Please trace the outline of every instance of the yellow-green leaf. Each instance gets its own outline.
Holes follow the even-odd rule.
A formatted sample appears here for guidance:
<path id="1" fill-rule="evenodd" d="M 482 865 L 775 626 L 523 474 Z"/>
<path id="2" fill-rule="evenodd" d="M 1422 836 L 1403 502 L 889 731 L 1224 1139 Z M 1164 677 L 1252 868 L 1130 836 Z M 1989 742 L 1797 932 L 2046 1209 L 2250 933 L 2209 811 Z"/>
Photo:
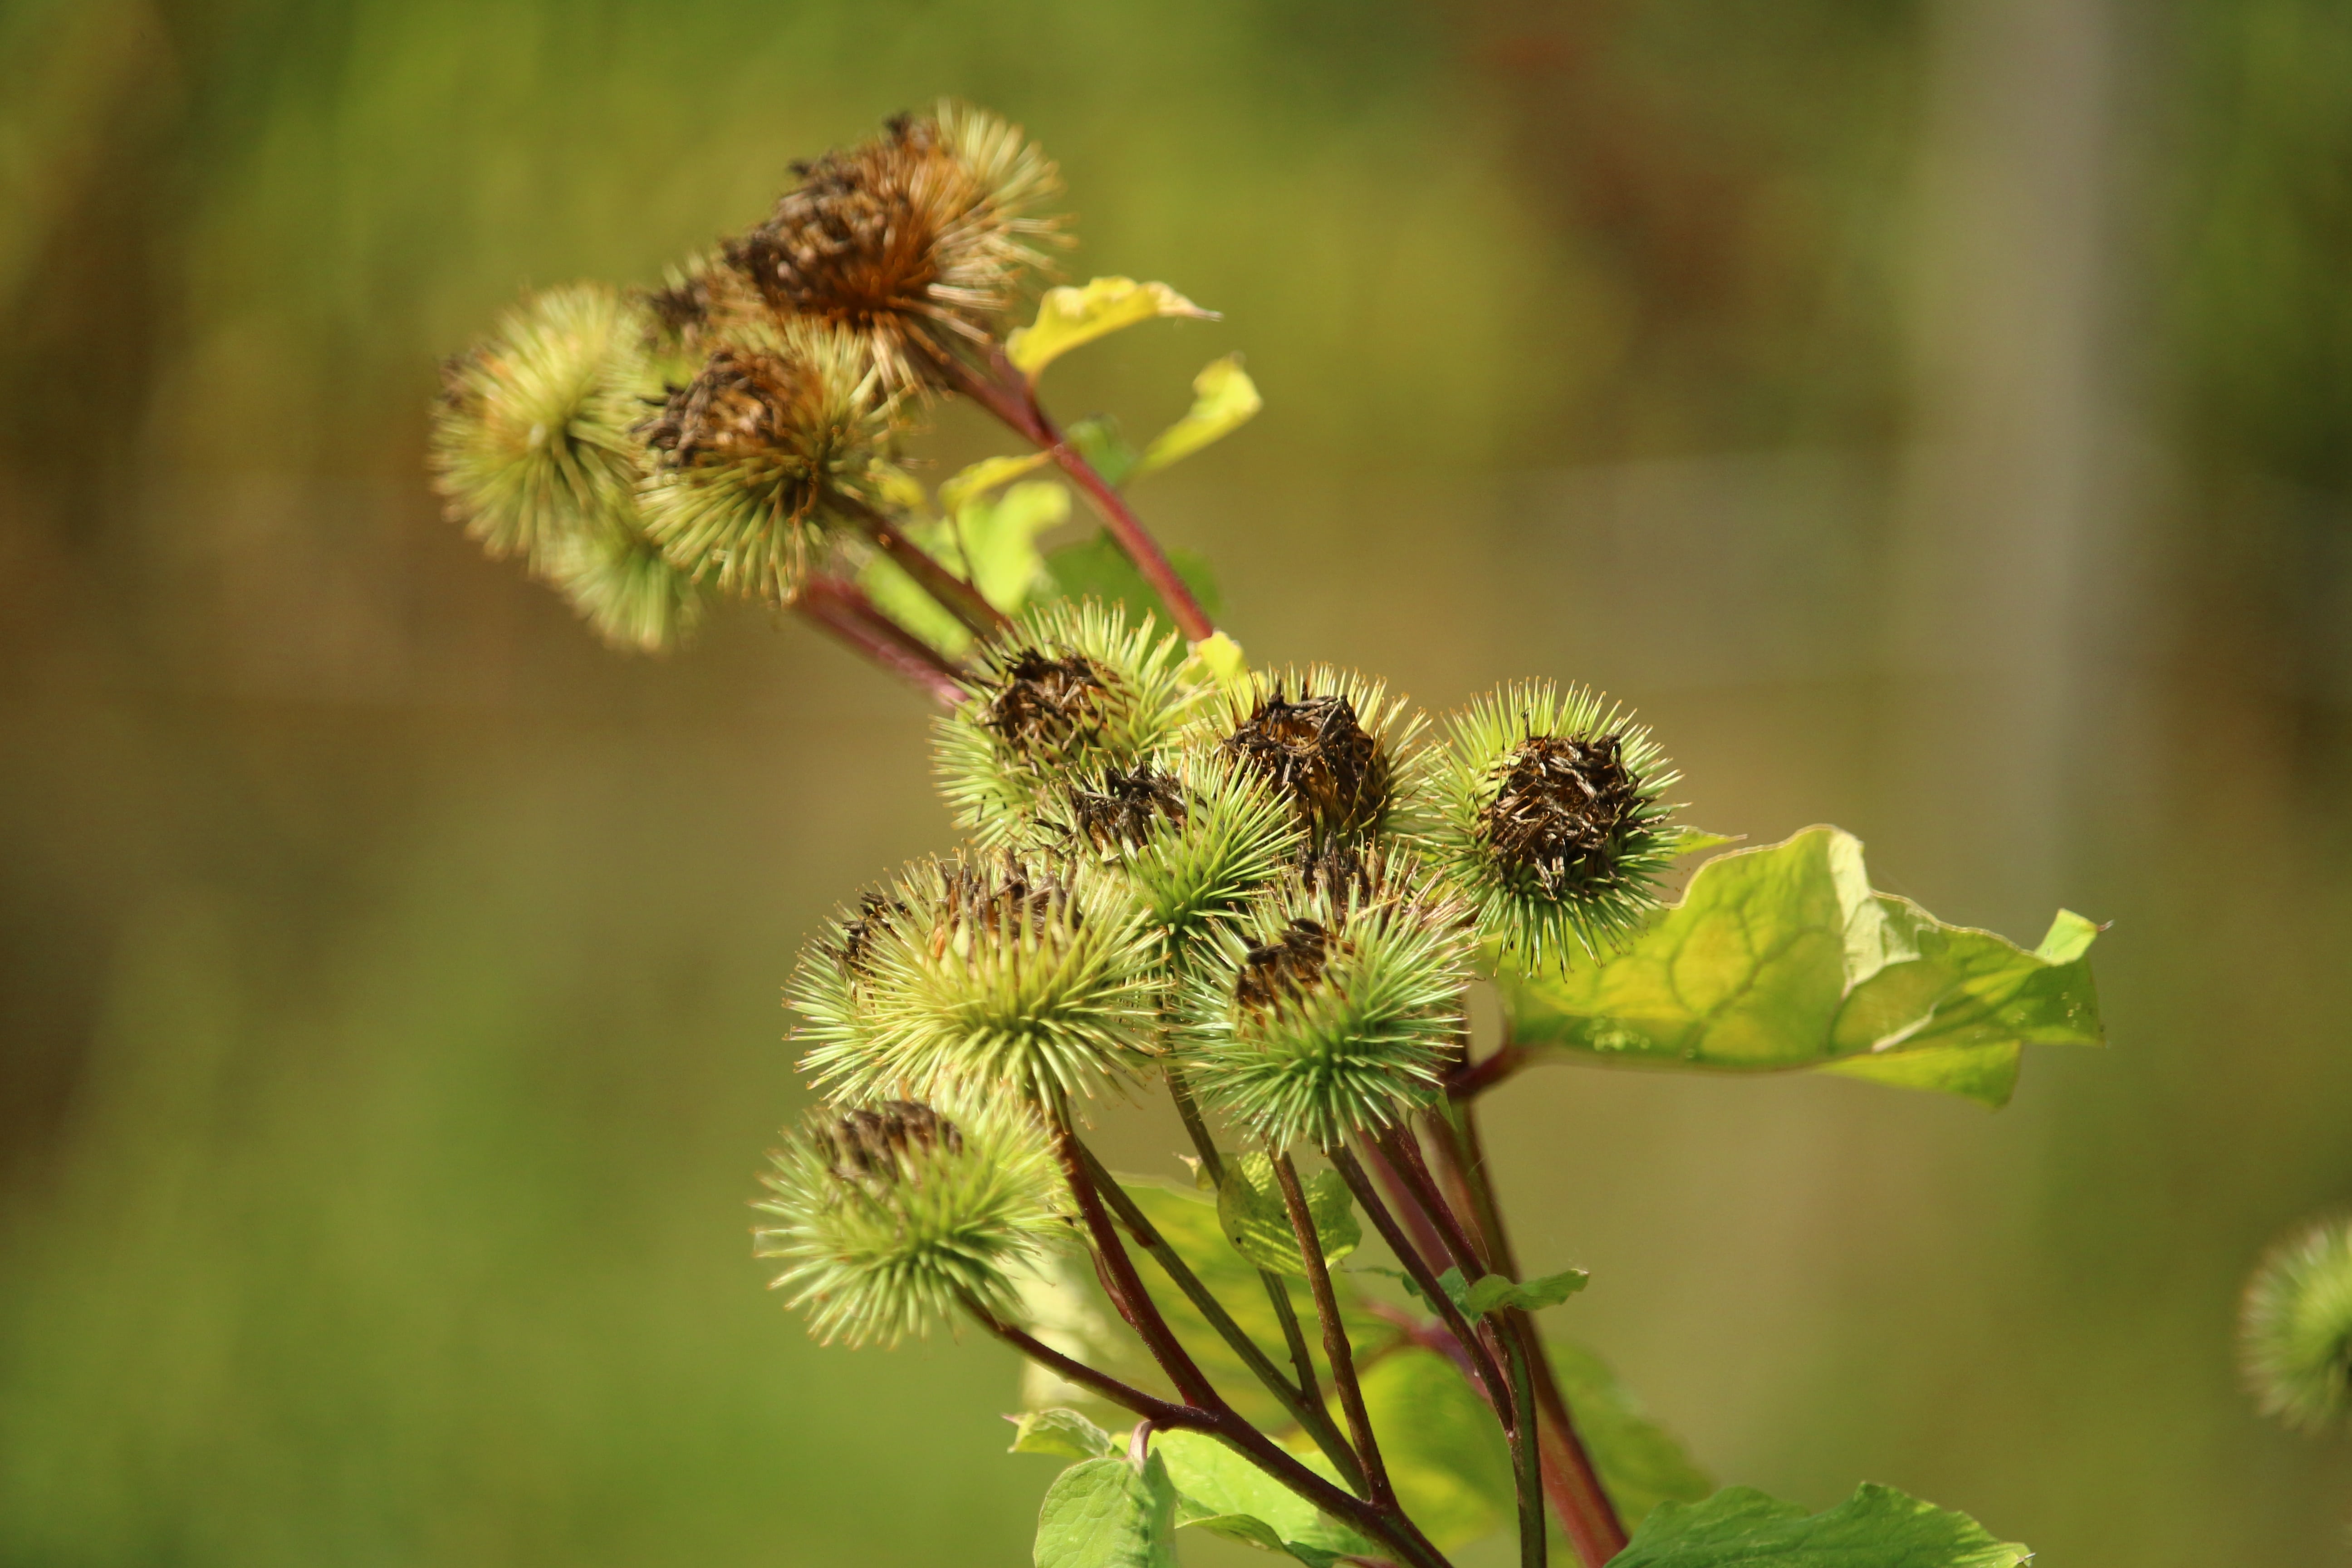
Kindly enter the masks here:
<path id="1" fill-rule="evenodd" d="M 961 512 L 969 501 L 1036 469 L 1049 460 L 1048 453 L 1039 452 L 1025 456 L 996 455 L 967 466 L 939 487 L 939 506 L 944 514 L 952 518 Z"/>
<path id="2" fill-rule="evenodd" d="M 1013 330 L 1006 341 L 1006 352 L 1013 363 L 1034 382 L 1046 365 L 1069 350 L 1133 324 L 1160 317 L 1216 318 L 1162 282 L 1139 282 L 1124 277 L 1103 277 L 1078 287 L 1058 287 L 1045 291 L 1032 326 Z"/>
<path id="3" fill-rule="evenodd" d="M 1769 1563 L 1775 1568 L 2021 1568 L 2033 1555 L 2024 1546 L 2000 1542 L 1966 1514 L 1940 1509 L 1891 1488 L 1865 1482 L 1848 1501 L 1816 1515 L 1749 1488 L 1731 1487 L 1699 1503 L 1664 1502 L 1648 1516 L 1622 1552 L 1612 1560 L 1612 1568 L 1740 1568 Z"/>
<path id="4" fill-rule="evenodd" d="M 1254 383 L 1243 368 L 1239 353 L 1209 363 L 1193 380 L 1194 401 L 1188 413 L 1152 439 L 1130 471 L 1129 478 L 1157 470 L 1192 454 L 1245 424 L 1260 411 L 1264 403 Z"/>
<path id="5" fill-rule="evenodd" d="M 1103 1428 L 1080 1412 L 1063 1407 L 1026 1412 L 1016 1417 L 1016 1434 L 1007 1452 L 1045 1454 L 1076 1459 L 1088 1459 L 1113 1455 L 1118 1451 L 1114 1440 Z"/>
<path id="6" fill-rule="evenodd" d="M 1272 1159 L 1264 1152 L 1246 1152 L 1229 1157 L 1217 1199 L 1219 1217 L 1230 1244 L 1254 1264 L 1287 1277 L 1305 1278 L 1307 1271 Z M 1300 1183 L 1326 1260 L 1334 1264 L 1360 1245 L 1361 1232 L 1348 1188 L 1337 1172 L 1327 1170 Z"/>
<path id="7" fill-rule="evenodd" d="M 2041 949 L 2030 952 L 1990 932 L 1943 923 L 1909 900 L 1870 889 L 1859 841 L 1836 828 L 1812 827 L 1780 844 L 1725 855 L 1699 868 L 1680 903 L 1661 911 L 1622 955 L 1559 974 L 1500 973 L 1496 979 L 1517 1043 L 1603 1062 L 1738 1072 L 1812 1068 L 1906 1087 L 1948 1090 L 1998 1107 L 2011 1094 L 2023 1045 L 2098 1045 L 2105 1042 L 2086 951 L 2097 929 L 2080 916 L 2062 910 Z"/>

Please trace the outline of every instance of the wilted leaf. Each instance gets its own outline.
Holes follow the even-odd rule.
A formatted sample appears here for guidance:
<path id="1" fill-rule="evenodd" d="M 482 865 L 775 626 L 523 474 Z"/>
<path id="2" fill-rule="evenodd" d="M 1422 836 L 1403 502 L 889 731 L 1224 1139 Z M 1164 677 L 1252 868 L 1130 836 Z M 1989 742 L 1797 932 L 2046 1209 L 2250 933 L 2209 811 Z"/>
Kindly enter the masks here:
<path id="1" fill-rule="evenodd" d="M 1318 1567 L 1339 1553 L 1379 1555 L 1377 1549 L 1219 1441 L 1199 1433 L 1177 1431 L 1154 1434 L 1153 1452 L 1164 1459 L 1178 1496 L 1179 1526 L 1195 1526 L 1271 1551 L 1286 1552 Z"/>
<path id="2" fill-rule="evenodd" d="M 1306 1265 L 1271 1157 L 1262 1152 L 1246 1152 L 1228 1158 L 1217 1201 L 1218 1213 L 1228 1241 L 1253 1264 L 1292 1278 L 1307 1278 Z M 1361 1244 L 1361 1229 L 1354 1213 L 1352 1197 L 1338 1172 L 1326 1170 L 1302 1181 L 1301 1187 L 1327 1262 L 1336 1263 Z"/>
<path id="3" fill-rule="evenodd" d="M 1071 598 L 1095 597 L 1108 604 L 1124 604 L 1133 615 L 1156 614 L 1165 622 L 1170 619 L 1162 601 L 1108 532 L 1098 531 L 1087 540 L 1053 551 L 1045 560 L 1045 572 L 1062 595 Z M 1205 559 L 1191 550 L 1171 549 L 1166 552 L 1172 568 L 1213 621 L 1223 614 L 1223 599 Z"/>
<path id="4" fill-rule="evenodd" d="M 1865 1482 L 1848 1501 L 1817 1515 L 1749 1488 L 1731 1487 L 1699 1503 L 1662 1502 L 1645 1520 L 1611 1568 L 2018 1568 L 2032 1556 L 2023 1546 L 1998 1542 L 1968 1515 L 1935 1507 L 1891 1488 Z"/>
<path id="5" fill-rule="evenodd" d="M 1007 1452 L 1047 1454 L 1078 1459 L 1089 1459 L 1117 1453 L 1117 1445 L 1108 1433 L 1083 1414 L 1067 1408 L 1057 1407 L 1024 1413 L 1016 1418 L 1016 1434 Z"/>
<path id="6" fill-rule="evenodd" d="M 1194 400 L 1187 414 L 1153 438 L 1129 470 L 1129 479 L 1160 469 L 1189 456 L 1244 425 L 1261 410 L 1264 403 L 1254 383 L 1242 367 L 1241 357 L 1236 353 L 1212 363 L 1193 379 Z"/>
<path id="7" fill-rule="evenodd" d="M 1580 1345 L 1555 1338 L 1547 1340 L 1548 1354 L 1579 1433 L 1608 1493 L 1628 1527 L 1639 1524 L 1660 1501 L 1698 1501 L 1714 1490 L 1714 1481 L 1694 1462 L 1680 1439 L 1651 1420 L 1600 1357 Z"/>
<path id="8" fill-rule="evenodd" d="M 1057 287 L 1045 292 L 1033 325 L 1014 330 L 1006 340 L 1006 352 L 1013 363 L 1034 382 L 1047 364 L 1068 351 L 1101 336 L 1164 315 L 1215 320 L 1215 313 L 1202 309 L 1162 282 L 1139 282 L 1123 277 L 1102 277 L 1079 287 Z"/>
<path id="9" fill-rule="evenodd" d="M 1139 1472 L 1124 1458 L 1103 1458 L 1075 1464 L 1056 1478 L 1042 1504 L 1034 1552 L 1034 1568 L 1173 1568 L 1174 1491 L 1161 1460 L 1153 1455 Z"/>
<path id="10" fill-rule="evenodd" d="M 1991 932 L 1944 924 L 1908 900 L 1869 889 L 1859 840 L 1835 828 L 1813 827 L 1780 844 L 1724 855 L 1697 869 L 1679 904 L 1662 911 L 1621 956 L 1562 973 L 1534 976 L 1506 971 L 1496 978 L 1516 1042 L 1618 1063 L 1739 1072 L 1813 1068 L 1913 1088 L 1945 1089 L 1998 1107 L 2010 1097 L 2024 1044 L 2102 1045 L 2103 1036 L 2086 951 L 2098 928 L 2062 910 L 2040 949 L 2029 952 Z"/>

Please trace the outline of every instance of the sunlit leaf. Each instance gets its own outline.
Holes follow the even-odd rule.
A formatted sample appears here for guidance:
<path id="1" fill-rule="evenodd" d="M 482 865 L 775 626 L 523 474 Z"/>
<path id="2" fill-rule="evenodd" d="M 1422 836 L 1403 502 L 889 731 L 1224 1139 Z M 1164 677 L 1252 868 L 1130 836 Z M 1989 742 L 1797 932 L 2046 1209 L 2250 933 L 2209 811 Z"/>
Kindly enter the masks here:
<path id="1" fill-rule="evenodd" d="M 1990 932 L 1942 923 L 1909 900 L 1869 889 L 1859 840 L 1835 828 L 1813 827 L 1780 844 L 1724 855 L 1697 869 L 1679 904 L 1662 911 L 1623 953 L 1603 963 L 1538 977 L 1506 971 L 1497 979 L 1515 1042 L 1604 1062 L 1738 1072 L 1815 1068 L 1906 1087 L 1948 1090 L 1998 1107 L 2011 1096 L 2024 1044 L 2102 1045 L 2104 1037 L 2086 951 L 2098 928 L 2062 910 L 2040 949 L 2030 952 Z"/>
<path id="2" fill-rule="evenodd" d="M 1253 1264 L 1289 1277 L 1306 1278 L 1306 1265 L 1271 1157 L 1262 1152 L 1247 1152 L 1228 1158 L 1217 1201 L 1219 1216 L 1228 1241 Z M 1361 1244 L 1361 1229 L 1354 1213 L 1352 1197 L 1339 1173 L 1327 1170 L 1302 1180 L 1301 1186 L 1327 1261 L 1336 1263 Z"/>
<path id="3" fill-rule="evenodd" d="M 1515 1516 L 1516 1496 L 1507 1440 L 1495 1415 L 1447 1358 L 1432 1351 L 1410 1346 L 1383 1355 L 1365 1369 L 1360 1382 L 1384 1460 L 1405 1510 L 1444 1550 L 1483 1536 Z"/>
<path id="4" fill-rule="evenodd" d="M 1062 1406 L 1024 1413 L 1016 1418 L 1016 1434 L 1007 1452 L 1044 1454 L 1087 1460 L 1118 1452 L 1116 1442 L 1101 1426 L 1081 1413 Z"/>
<path id="5" fill-rule="evenodd" d="M 955 517 L 969 501 L 1037 469 L 1050 459 L 1048 453 L 1039 452 L 1023 456 L 993 455 L 964 468 L 939 487 L 938 497 L 940 509 L 946 516 Z"/>
<path id="6" fill-rule="evenodd" d="M 1045 569 L 1061 595 L 1072 598 L 1092 597 L 1126 605 L 1133 615 L 1156 614 L 1165 623 L 1169 618 L 1163 602 L 1109 534 L 1101 531 L 1086 540 L 1054 551 L 1045 558 Z M 1213 620 L 1223 615 L 1222 596 L 1205 559 L 1191 550 L 1169 549 L 1166 553 L 1178 576 Z"/>
<path id="7" fill-rule="evenodd" d="M 1355 1532 L 1328 1516 L 1221 1442 L 1200 1433 L 1175 1431 L 1154 1434 L 1153 1452 L 1164 1459 L 1177 1493 L 1179 1527 L 1197 1527 L 1270 1551 L 1285 1552 L 1319 1568 L 1339 1554 L 1380 1555 L 1378 1550 Z"/>
<path id="8" fill-rule="evenodd" d="M 1611 1568 L 2020 1568 L 2032 1554 L 2019 1544 L 2000 1542 L 1968 1515 L 1935 1507 L 1891 1488 L 1864 1483 L 1848 1501 L 1816 1515 L 1744 1486 L 1727 1489 L 1701 1503 L 1662 1502 L 1645 1520 Z"/>
<path id="9" fill-rule="evenodd" d="M 1073 1465 L 1057 1477 L 1041 1506 L 1034 1555 L 1035 1568 L 1173 1568 L 1174 1491 L 1163 1463 L 1154 1454 L 1139 1471 L 1122 1458 L 1101 1458 Z"/>
<path id="10" fill-rule="evenodd" d="M 1438 1282 L 1465 1316 L 1475 1318 L 1507 1307 L 1530 1311 L 1559 1304 L 1589 1284 L 1589 1275 L 1583 1270 L 1572 1269 L 1517 1283 L 1503 1275 L 1488 1274 L 1465 1286 L 1461 1269 L 1454 1268 L 1439 1277 Z"/>
<path id="11" fill-rule="evenodd" d="M 1547 1352 L 1578 1431 L 1612 1502 L 1629 1527 L 1640 1523 L 1658 1503 L 1668 1500 L 1696 1501 L 1714 1491 L 1714 1482 L 1693 1460 L 1680 1440 L 1648 1417 L 1638 1402 L 1600 1358 L 1580 1344 L 1548 1337 Z"/>
<path id="12" fill-rule="evenodd" d="M 1131 479 L 1167 467 L 1239 428 L 1260 411 L 1264 403 L 1255 384 L 1242 366 L 1241 356 L 1235 353 L 1212 363 L 1193 379 L 1194 400 L 1188 413 L 1152 439 L 1129 472 Z"/>
<path id="13" fill-rule="evenodd" d="M 1034 542 L 1040 535 L 1067 520 L 1070 503 L 1067 491 L 1058 483 L 1046 480 L 1016 484 L 992 501 L 979 497 L 967 501 L 955 516 L 954 532 L 975 584 L 991 604 L 1008 614 L 1017 613 L 1044 581 L 1044 560 Z"/>
<path id="14" fill-rule="evenodd" d="M 1124 277 L 1101 277 L 1078 287 L 1057 287 L 1045 292 L 1033 325 L 1014 330 L 1006 340 L 1005 350 L 1013 363 L 1033 381 L 1049 363 L 1066 352 L 1099 337 L 1147 320 L 1166 316 L 1216 320 L 1215 314 L 1196 305 L 1162 282 L 1139 282 Z"/>

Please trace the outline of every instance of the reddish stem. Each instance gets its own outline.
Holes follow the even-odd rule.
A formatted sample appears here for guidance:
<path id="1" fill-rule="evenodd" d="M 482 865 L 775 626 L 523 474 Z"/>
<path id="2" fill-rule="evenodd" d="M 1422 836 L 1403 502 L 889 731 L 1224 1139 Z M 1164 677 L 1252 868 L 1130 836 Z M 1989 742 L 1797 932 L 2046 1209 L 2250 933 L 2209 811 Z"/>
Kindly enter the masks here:
<path id="1" fill-rule="evenodd" d="M 1362 1463 L 1372 1504 L 1392 1510 L 1396 1501 L 1356 1373 L 1352 1350 L 1338 1305 L 1321 1241 L 1293 1163 L 1286 1152 L 1276 1152 L 1273 1163 L 1322 1327 L 1326 1360 L 1348 1424 L 1354 1450 Z"/>
<path id="2" fill-rule="evenodd" d="M 1007 617 L 990 604 L 972 584 L 957 575 L 902 531 L 893 521 L 877 510 L 849 497 L 836 496 L 834 504 L 850 518 L 892 562 L 899 566 L 932 598 L 982 640 L 993 637 L 1011 625 Z"/>
<path id="3" fill-rule="evenodd" d="M 1030 381 L 1009 361 L 1001 345 L 991 343 L 985 373 L 959 358 L 948 357 L 944 369 L 961 390 L 1043 451 L 1085 492 L 1103 519 L 1106 528 L 1162 601 L 1187 641 L 1197 642 L 1214 635 L 1214 626 L 1157 542 L 1120 496 L 1066 439 L 1044 409 Z"/>
<path id="4" fill-rule="evenodd" d="M 1628 1536 L 1579 1436 L 1541 1339 L 1528 1313 L 1512 1309 L 1503 1314 L 1507 1330 L 1528 1362 L 1538 1411 L 1539 1457 L 1544 1489 L 1586 1568 L 1600 1568 L 1624 1548 Z M 1487 1174 L 1472 1105 L 1463 1102 L 1433 1110 L 1425 1116 L 1439 1172 L 1471 1223 L 1478 1228 L 1497 1269 L 1515 1280 L 1520 1277 Z"/>
<path id="5" fill-rule="evenodd" d="M 1449 1096 L 1459 1102 L 1472 1100 L 1504 1082 L 1538 1060 L 1538 1054 L 1528 1048 L 1507 1042 L 1492 1054 L 1479 1061 L 1455 1068 L 1446 1076 L 1445 1085 Z"/>
<path id="6" fill-rule="evenodd" d="M 949 709 L 960 706 L 968 697 L 954 670 L 943 656 L 886 616 L 856 584 L 829 575 L 811 578 L 793 597 L 790 605 L 864 657 L 904 679 Z"/>

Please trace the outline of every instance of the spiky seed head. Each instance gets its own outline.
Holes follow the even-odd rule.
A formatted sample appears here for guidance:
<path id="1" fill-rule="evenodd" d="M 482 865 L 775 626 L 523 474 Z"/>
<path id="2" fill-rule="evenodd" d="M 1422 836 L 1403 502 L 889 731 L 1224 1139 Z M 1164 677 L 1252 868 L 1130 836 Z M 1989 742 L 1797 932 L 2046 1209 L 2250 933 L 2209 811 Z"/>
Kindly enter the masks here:
<path id="1" fill-rule="evenodd" d="M 1366 851 L 1359 876 L 1336 888 L 1291 883 L 1215 939 L 1218 962 L 1198 964 L 1184 981 L 1185 1057 L 1202 1094 L 1274 1144 L 1328 1144 L 1359 1131 L 1389 1127 L 1437 1097 L 1441 1074 L 1459 1033 L 1473 949 L 1465 906 L 1428 879 L 1409 855 Z"/>
<path id="2" fill-rule="evenodd" d="M 625 526 L 572 540 L 547 563 L 543 574 L 609 646 L 648 653 L 663 652 L 688 637 L 701 616 L 704 595 L 688 574 L 675 567 L 643 532 L 633 500 L 625 505 Z"/>
<path id="3" fill-rule="evenodd" d="M 1049 863 L 1006 857 L 995 859 L 953 858 L 919 866 L 858 919 L 839 922 L 803 961 L 791 999 L 805 1021 L 803 1070 L 834 1097 L 854 1100 L 881 1094 L 998 1093 L 1040 1102 L 1091 1094 L 1100 1083 L 1139 1071 L 1155 1059 L 1153 947 L 1141 913 L 1117 888 L 1076 889 Z"/>
<path id="4" fill-rule="evenodd" d="M 1055 238 L 1060 221 L 1034 210 L 1059 189 L 1058 172 L 1019 129 L 979 110 L 944 102 L 931 115 L 896 117 L 873 139 L 796 167 L 801 182 L 782 197 L 772 218 L 726 247 L 726 260 L 756 286 L 773 310 L 830 321 L 858 336 L 888 385 L 902 390 L 939 382 L 942 364 L 959 342 L 980 345 L 997 334 L 1027 270 L 1045 262 L 1042 247 Z"/>
<path id="5" fill-rule="evenodd" d="M 1088 602 L 1062 601 L 1031 612 L 1010 635 L 981 649 L 980 665 L 967 683 L 975 693 L 970 700 L 935 722 L 934 769 L 956 823 L 989 847 L 1024 843 L 1032 837 L 1040 811 L 1061 805 L 1063 791 L 1075 783 L 1138 768 L 1167 748 L 1202 694 L 1180 677 L 1179 638 L 1160 633 L 1151 616 L 1130 626 L 1122 609 Z"/>
<path id="6" fill-rule="evenodd" d="M 646 313 L 650 343 L 656 348 L 702 355 L 734 331 L 755 323 L 773 321 L 773 312 L 756 287 L 720 253 L 703 253 L 666 269 L 662 287 L 643 291 L 639 296 Z"/>
<path id="7" fill-rule="evenodd" d="M 1056 1166 L 1041 1127 L 1021 1106 L 956 1103 L 950 1116 L 919 1101 L 886 1100 L 852 1107 L 819 1108 L 771 1155 L 772 1168 L 761 1179 L 771 1194 L 754 1206 L 777 1222 L 756 1229 L 755 1252 L 786 1265 L 773 1282 L 793 1308 L 807 1310 L 811 1335 L 824 1342 L 889 1344 L 927 1333 L 969 1301 L 1001 1317 L 1018 1314 L 1019 1282 L 1066 1228 Z"/>
<path id="8" fill-rule="evenodd" d="M 646 396 L 659 390 L 658 366 L 646 347 L 649 317 L 642 306 L 601 284 L 583 283 L 545 290 L 509 313 L 491 335 L 445 365 L 443 392 L 435 411 L 428 455 L 434 483 L 451 516 L 494 557 L 523 555 L 545 571 L 583 538 L 628 531 L 629 498 L 642 471 L 643 449 L 632 428 L 643 418 Z"/>
<path id="9" fill-rule="evenodd" d="M 1247 689 L 1228 701 L 1218 742 L 1225 752 L 1255 771 L 1289 800 L 1315 846 L 1368 842 L 1394 825 L 1415 795 L 1418 772 L 1406 750 L 1423 727 L 1423 718 L 1387 695 L 1384 684 L 1324 666 L 1255 674 Z"/>
<path id="10" fill-rule="evenodd" d="M 1041 816 L 1040 831 L 1076 868 L 1080 879 L 1107 878 L 1124 886 L 1160 938 L 1164 959 L 1181 964 L 1219 927 L 1234 921 L 1303 853 L 1305 836 L 1285 801 L 1257 773 L 1214 752 L 1191 752 L 1128 770 L 1108 769 L 1066 786 L 1061 806 Z"/>
<path id="11" fill-rule="evenodd" d="M 2352 1220 L 2338 1218 L 2314 1225 L 2273 1249 L 2263 1260 L 2247 1288 L 2241 1316 L 2240 1350 L 2245 1374 L 2264 1412 L 2297 1428 L 2317 1432 L 2337 1422 L 2352 1406 Z"/>
<path id="12" fill-rule="evenodd" d="M 845 503 L 873 504 L 891 473 L 887 458 L 896 410 L 879 391 L 855 340 L 821 323 L 793 321 L 780 327 L 746 326 L 715 347 L 690 381 L 673 386 L 655 414 L 637 427 L 654 459 L 641 499 L 646 531 L 675 567 L 728 592 L 786 602 L 825 552 L 838 509 Z"/>
<path id="13" fill-rule="evenodd" d="M 1433 771 L 1433 807 L 1421 835 L 1432 861 L 1465 893 L 1475 911 L 1480 935 L 1515 963 L 1531 969 L 1560 965 L 1578 951 L 1596 956 L 1634 933 L 1657 904 L 1656 885 L 1673 861 L 1676 837 L 1663 795 L 1678 779 L 1647 730 L 1588 689 L 1528 681 L 1505 686 L 1454 715 Z"/>

